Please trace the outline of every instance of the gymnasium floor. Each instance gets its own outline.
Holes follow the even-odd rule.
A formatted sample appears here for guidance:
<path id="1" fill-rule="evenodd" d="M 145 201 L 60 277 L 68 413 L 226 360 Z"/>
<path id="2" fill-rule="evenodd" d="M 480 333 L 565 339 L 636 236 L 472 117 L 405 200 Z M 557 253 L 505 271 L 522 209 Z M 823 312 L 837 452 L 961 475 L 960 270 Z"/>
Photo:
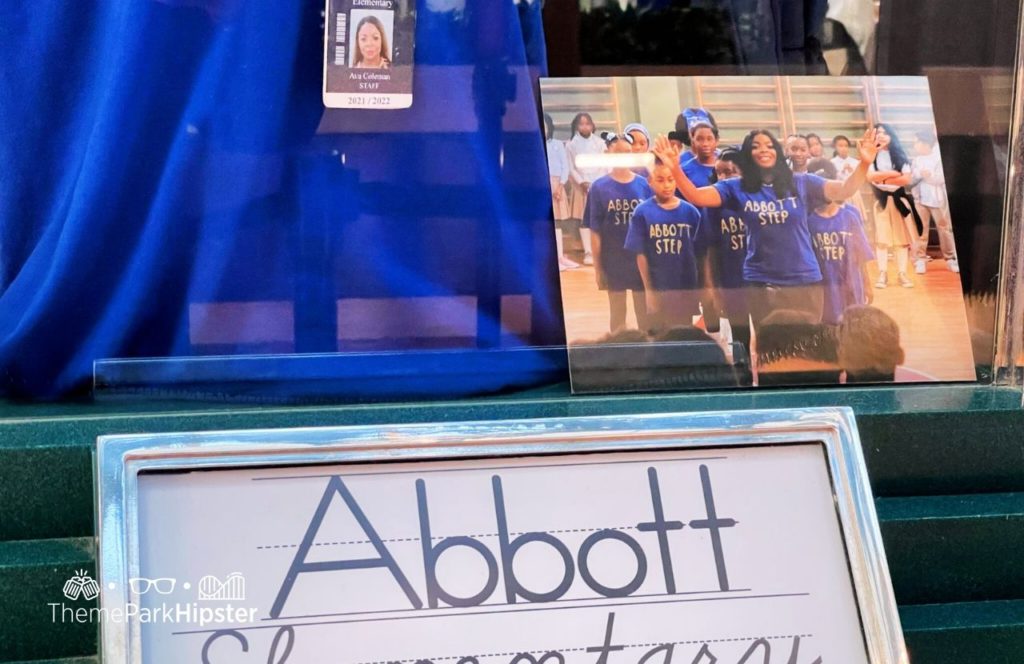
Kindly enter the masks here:
<path id="1" fill-rule="evenodd" d="M 901 342 L 906 358 L 904 369 L 896 378 L 905 380 L 919 373 L 915 380 L 972 381 L 976 379 L 969 332 L 959 276 L 947 269 L 943 259 L 935 259 L 927 264 L 927 273 L 923 275 L 910 274 L 916 286 L 910 290 L 895 283 L 895 274 L 890 272 L 888 289 L 873 289 L 874 305 L 886 311 L 900 326 Z M 593 268 L 588 266 L 560 272 L 568 342 L 595 339 L 608 332 L 608 312 L 606 294 L 597 290 Z M 628 320 L 631 327 L 636 325 L 631 302 Z M 869 268 L 873 283 L 877 275 L 873 262 Z"/>

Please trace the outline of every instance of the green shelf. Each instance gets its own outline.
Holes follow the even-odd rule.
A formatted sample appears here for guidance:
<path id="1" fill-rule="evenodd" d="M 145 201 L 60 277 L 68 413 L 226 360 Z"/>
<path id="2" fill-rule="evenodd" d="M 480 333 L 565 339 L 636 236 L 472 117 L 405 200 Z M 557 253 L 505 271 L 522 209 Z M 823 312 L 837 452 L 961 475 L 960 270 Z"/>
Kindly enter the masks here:
<path id="1" fill-rule="evenodd" d="M 913 664 L 1024 663 L 1024 481 L 1024 415 L 1018 390 L 970 385 L 931 385 L 834 390 L 804 390 L 572 397 L 564 386 L 474 400 L 297 407 L 182 403 L 116 403 L 41 405 L 0 404 L 0 617 L 0 663 L 96 664 L 97 634 L 95 626 L 54 622 L 47 602 L 60 602 L 62 583 L 79 569 L 95 572 L 92 455 L 97 435 L 220 430 L 686 412 L 849 405 L 856 413 L 898 603 Z"/>

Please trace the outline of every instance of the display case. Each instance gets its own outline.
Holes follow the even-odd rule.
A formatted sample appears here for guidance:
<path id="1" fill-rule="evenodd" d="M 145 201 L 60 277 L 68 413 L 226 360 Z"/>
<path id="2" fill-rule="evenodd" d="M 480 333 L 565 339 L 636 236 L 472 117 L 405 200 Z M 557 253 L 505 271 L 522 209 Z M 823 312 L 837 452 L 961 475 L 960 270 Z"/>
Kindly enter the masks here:
<path id="1" fill-rule="evenodd" d="M 80 589 L 76 607 L 93 608 L 83 579 L 97 577 L 93 457 L 98 436 L 491 421 L 849 406 L 856 417 L 908 651 L 913 663 L 1018 662 L 1024 649 L 1024 578 L 1018 562 L 1024 539 L 1023 369 L 1024 365 L 1022 192 L 1021 3 L 1015 0 L 836 2 L 633 2 L 422 0 L 393 3 L 404 19 L 416 13 L 412 106 L 397 110 L 328 109 L 323 102 L 325 3 L 257 3 L 166 0 L 105 9 L 71 3 L 0 9 L 0 49 L 12 65 L 0 77 L 0 155 L 0 491 L 0 662 L 100 662 L 96 625 L 56 619 L 49 604 L 66 601 L 65 585 Z M 788 82 L 793 112 L 778 116 L 779 128 L 805 133 L 801 111 L 847 120 L 857 100 L 800 98 L 808 76 L 924 79 L 946 178 L 964 321 L 957 344 L 975 378 L 895 384 L 765 387 L 692 385 L 662 393 L 571 394 L 556 228 L 570 262 L 586 262 L 579 228 L 555 225 L 540 98 L 542 78 L 570 79 L 553 102 L 554 137 L 565 141 L 581 99 L 590 106 L 594 121 L 618 132 L 637 119 L 614 114 L 636 90 L 617 81 L 659 77 L 724 85 L 724 77 Z M 933 301 L 927 279 L 949 276 L 937 231 L 926 239 L 926 268 L 911 291 L 888 286 L 887 296 Z M 909 315 L 907 324 L 936 359 L 943 357 L 950 331 L 941 318 Z M 912 124 L 924 98 L 909 93 L 883 110 Z M 592 266 L 569 271 L 593 282 Z M 747 122 L 747 107 L 723 122 Z"/>

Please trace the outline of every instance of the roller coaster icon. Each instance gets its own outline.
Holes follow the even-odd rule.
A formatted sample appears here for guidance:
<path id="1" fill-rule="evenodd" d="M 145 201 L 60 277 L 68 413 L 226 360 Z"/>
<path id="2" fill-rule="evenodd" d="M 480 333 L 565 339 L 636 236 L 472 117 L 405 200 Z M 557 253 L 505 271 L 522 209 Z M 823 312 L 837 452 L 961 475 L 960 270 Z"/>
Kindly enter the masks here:
<path id="1" fill-rule="evenodd" d="M 198 599 L 202 601 L 245 601 L 245 580 L 242 574 L 238 572 L 233 572 L 223 581 L 212 575 L 205 576 L 200 579 L 198 589 Z"/>

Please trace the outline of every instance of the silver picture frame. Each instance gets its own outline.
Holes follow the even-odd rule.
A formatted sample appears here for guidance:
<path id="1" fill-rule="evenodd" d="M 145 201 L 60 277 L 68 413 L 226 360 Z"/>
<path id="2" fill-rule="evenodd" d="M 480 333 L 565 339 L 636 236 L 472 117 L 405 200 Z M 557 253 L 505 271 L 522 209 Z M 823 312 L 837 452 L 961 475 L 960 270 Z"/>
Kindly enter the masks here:
<path id="1" fill-rule="evenodd" d="M 99 438 L 95 460 L 99 574 L 101 608 L 124 611 L 134 599 L 127 580 L 139 576 L 139 474 L 146 472 L 316 465 L 361 462 L 457 460 L 461 458 L 499 457 L 686 449 L 704 449 L 820 443 L 825 452 L 870 664 L 903 664 L 908 660 L 868 477 L 853 411 L 848 408 L 812 408 L 719 413 L 663 414 L 421 424 L 105 436 Z M 109 664 L 142 664 L 141 624 L 106 621 L 101 626 L 101 661 Z"/>

